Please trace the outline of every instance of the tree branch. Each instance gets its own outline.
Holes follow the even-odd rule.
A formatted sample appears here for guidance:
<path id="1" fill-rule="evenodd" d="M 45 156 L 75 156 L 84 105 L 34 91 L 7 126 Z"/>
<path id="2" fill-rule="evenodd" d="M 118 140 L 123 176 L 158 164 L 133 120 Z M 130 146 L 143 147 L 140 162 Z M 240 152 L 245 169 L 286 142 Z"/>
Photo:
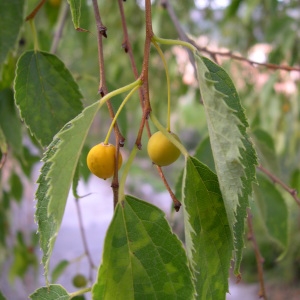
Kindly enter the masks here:
<path id="1" fill-rule="evenodd" d="M 300 206 L 300 200 L 298 196 L 297 195 L 297 190 L 290 187 L 286 184 L 280 179 L 274 175 L 268 170 L 263 167 L 264 166 L 258 165 L 257 168 L 258 169 L 268 176 L 273 182 L 278 184 L 291 195 L 299 206 Z"/>
<path id="2" fill-rule="evenodd" d="M 255 254 L 257 265 L 258 274 L 260 286 L 259 295 L 259 297 L 264 299 L 267 300 L 267 297 L 265 289 L 264 280 L 263 267 L 264 259 L 261 254 L 255 237 L 252 223 L 252 219 L 253 217 L 249 209 L 248 208 L 247 213 L 248 213 L 247 217 L 248 229 L 249 229 L 248 240 L 251 240 L 252 242 Z"/>

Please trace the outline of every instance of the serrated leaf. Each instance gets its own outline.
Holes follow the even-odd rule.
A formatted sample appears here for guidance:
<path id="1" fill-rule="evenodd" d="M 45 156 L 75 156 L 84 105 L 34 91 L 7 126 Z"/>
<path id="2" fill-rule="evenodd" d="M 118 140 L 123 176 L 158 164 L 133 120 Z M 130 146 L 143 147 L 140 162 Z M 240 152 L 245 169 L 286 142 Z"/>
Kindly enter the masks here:
<path id="1" fill-rule="evenodd" d="M 228 75 L 222 68 L 211 61 L 195 52 L 195 59 L 196 61 L 199 85 L 203 101 L 206 115 L 211 146 L 214 158 L 216 170 L 228 218 L 230 229 L 235 242 L 236 258 L 235 273 L 238 274 L 242 250 L 244 246 L 244 219 L 246 216 L 246 209 L 249 205 L 249 198 L 252 193 L 252 182 L 255 182 L 255 165 L 257 164 L 256 153 L 246 131 L 248 124 L 236 90 L 232 81 Z"/>
<path id="2" fill-rule="evenodd" d="M 10 89 L 5 89 L 0 92 L 0 125 L 6 138 L 7 142 L 10 146 L 13 151 L 16 155 L 22 156 L 22 139 L 21 122 L 19 118 L 16 113 L 16 109 L 14 104 L 14 100 L 13 91 Z"/>
<path id="3" fill-rule="evenodd" d="M 272 137 L 269 133 L 259 127 L 252 132 L 253 136 L 253 141 L 256 147 L 259 159 L 262 165 L 263 165 L 269 170 L 276 174 L 278 174 L 279 170 L 278 160 L 276 154 L 274 142 Z"/>
<path id="4" fill-rule="evenodd" d="M 47 286 L 49 287 L 44 287 L 37 289 L 34 293 L 29 296 L 31 300 L 42 300 L 40 299 L 47 300 L 66 300 L 71 299 L 70 295 L 68 293 L 61 285 L 54 284 L 52 285 Z"/>
<path id="5" fill-rule="evenodd" d="M 186 255 L 181 243 L 178 239 L 172 232 L 163 212 L 156 207 L 146 202 L 137 199 L 130 196 L 126 196 L 124 202 L 117 205 L 115 213 L 106 235 L 104 246 L 104 250 L 102 264 L 99 270 L 97 282 L 92 289 L 93 299 L 119 299 L 117 300 L 140 299 L 193 299 L 194 289 L 189 268 L 188 268 Z"/>
<path id="6" fill-rule="evenodd" d="M 59 262 L 53 270 L 51 276 L 51 282 L 53 282 L 53 283 L 57 281 L 57 280 L 60 276 L 65 270 L 68 266 L 69 266 L 70 262 L 66 260 L 63 260 Z"/>
<path id="7" fill-rule="evenodd" d="M 72 17 L 72 19 L 75 29 L 76 29 L 80 28 L 80 24 L 81 10 L 81 0 L 68 0 L 69 5 L 70 5 Z"/>
<path id="8" fill-rule="evenodd" d="M 24 6 L 25 0 L 12 0 L 10 1 L 0 1 L 0 79 L 1 77 L 1 72 L 2 66 L 5 61 L 9 51 L 13 49 L 15 45 L 18 38 L 19 32 L 24 21 Z"/>
<path id="9" fill-rule="evenodd" d="M 285 201 L 282 195 L 272 183 L 264 176 L 260 174 L 257 174 L 257 177 L 259 185 L 254 188 L 256 201 L 258 202 L 258 206 L 260 210 L 261 215 L 261 219 L 264 224 L 267 231 L 271 238 L 277 242 L 282 248 L 286 248 L 288 243 L 288 209 Z"/>
<path id="10" fill-rule="evenodd" d="M 15 99 L 21 115 L 31 132 L 44 147 L 52 141 L 53 137 L 63 126 L 67 122 L 76 116 L 82 111 L 81 94 L 78 87 L 71 74 L 62 62 L 54 55 L 46 52 L 32 51 L 27 51 L 18 60 L 17 65 L 15 83 Z"/>
<path id="11" fill-rule="evenodd" d="M 39 186 L 36 193 L 37 204 L 36 213 L 36 220 L 38 224 L 38 228 L 40 235 L 40 245 L 44 253 L 42 260 L 45 270 L 45 275 L 47 280 L 49 261 L 55 241 L 61 222 L 63 216 L 67 198 L 81 152 L 83 146 L 90 127 L 97 112 L 100 107 L 98 101 L 85 109 L 80 115 L 70 122 L 58 133 L 45 154 L 43 160 L 45 162 L 41 170 L 40 176 L 38 180 Z"/>
<path id="12" fill-rule="evenodd" d="M 228 282 L 230 262 L 232 256 L 233 244 L 230 228 L 225 207 L 219 185 L 217 176 L 206 166 L 196 159 L 188 156 L 183 178 L 183 187 L 182 191 L 185 229 L 185 238 L 188 257 L 193 270 L 197 295 L 197 299 L 219 299 L 217 300 L 225 299 L 228 291 Z"/>

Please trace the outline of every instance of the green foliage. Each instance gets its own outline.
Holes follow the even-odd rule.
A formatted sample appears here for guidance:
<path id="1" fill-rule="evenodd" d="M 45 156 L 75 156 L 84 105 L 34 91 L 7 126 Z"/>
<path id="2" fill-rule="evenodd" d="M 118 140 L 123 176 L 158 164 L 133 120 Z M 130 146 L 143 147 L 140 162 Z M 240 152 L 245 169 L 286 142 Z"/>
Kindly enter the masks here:
<path id="1" fill-rule="evenodd" d="M 18 35 L 19 37 L 19 32 L 23 24 L 24 14 L 24 8 L 25 0 L 13 0 L 8 2 L 6 1 L 1 1 L 0 6 L 0 80 L 2 76 L 2 66 L 8 56 L 9 52 L 13 50 L 17 41 Z M 9 28 L 9 30 L 6 29 Z"/>
<path id="2" fill-rule="evenodd" d="M 113 219 L 107 232 L 104 247 L 102 264 L 99 270 L 98 279 L 93 288 L 93 299 L 192 299 L 194 292 L 191 275 L 184 250 L 181 243 L 175 235 L 171 232 L 171 228 L 166 220 L 163 212 L 156 207 L 146 202 L 137 199 L 131 196 L 126 196 L 124 202 L 118 204 Z"/>
<path id="3" fill-rule="evenodd" d="M 218 178 L 224 201 L 232 237 L 235 242 L 236 257 L 235 272 L 238 275 L 242 249 L 244 246 L 243 240 L 244 232 L 244 219 L 246 216 L 246 210 L 249 205 L 249 198 L 252 193 L 252 182 L 255 182 L 255 165 L 257 164 L 255 151 L 246 132 L 248 125 L 243 109 L 241 106 L 237 92 L 231 79 L 223 69 L 206 58 L 195 52 L 199 84 L 206 114 L 211 146 Z"/>
<path id="4" fill-rule="evenodd" d="M 77 86 L 70 73 L 61 61 L 56 56 L 46 52 L 28 51 L 23 54 L 19 59 L 17 65 L 15 84 L 14 88 L 16 92 L 15 99 L 21 115 L 32 133 L 43 146 L 47 145 L 51 142 L 53 137 L 63 126 L 67 122 L 79 114 L 82 110 L 81 95 Z"/>
<path id="5" fill-rule="evenodd" d="M 50 286 L 40 288 L 30 295 L 30 299 L 35 300 L 45 299 L 54 300 L 60 299 L 61 300 L 67 300 L 71 299 L 71 298 L 67 291 L 60 285 L 52 284 L 53 285 L 48 285 Z"/>
<path id="6" fill-rule="evenodd" d="M 69 265 L 71 263 L 67 260 L 62 260 L 57 264 L 51 273 L 51 282 L 54 283 L 57 281 L 57 280 L 62 274 Z"/>
<path id="7" fill-rule="evenodd" d="M 198 299 L 225 299 L 225 296 L 228 291 L 228 280 L 230 263 L 233 247 L 233 243 L 228 220 L 217 177 L 211 170 L 193 157 L 189 157 L 186 162 L 186 166 L 184 171 L 182 195 L 184 206 L 185 236 L 186 246 L 187 252 L 193 272 Z"/>

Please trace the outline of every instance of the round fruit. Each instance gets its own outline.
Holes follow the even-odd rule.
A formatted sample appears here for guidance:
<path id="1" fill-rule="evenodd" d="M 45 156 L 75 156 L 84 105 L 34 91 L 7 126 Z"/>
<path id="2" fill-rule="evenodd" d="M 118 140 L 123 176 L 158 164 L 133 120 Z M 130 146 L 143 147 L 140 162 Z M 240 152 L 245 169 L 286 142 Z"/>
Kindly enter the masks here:
<path id="1" fill-rule="evenodd" d="M 87 280 L 85 276 L 81 274 L 78 274 L 74 276 L 72 280 L 73 285 L 78 288 L 82 288 L 86 286 L 87 284 Z"/>
<path id="2" fill-rule="evenodd" d="M 90 171 L 95 175 L 100 178 L 105 179 L 112 177 L 114 173 L 115 167 L 115 157 L 116 149 L 114 145 L 101 143 L 91 148 L 87 156 L 87 165 Z M 122 157 L 119 152 L 118 168 L 119 170 L 122 164 Z"/>
<path id="3" fill-rule="evenodd" d="M 148 154 L 152 161 L 154 163 L 159 166 L 166 166 L 171 164 L 177 160 L 180 155 L 180 151 L 164 134 L 160 131 L 158 131 L 151 136 L 148 142 L 147 148 Z M 179 138 L 176 134 L 172 133 L 171 134 L 174 138 L 180 142 Z"/>

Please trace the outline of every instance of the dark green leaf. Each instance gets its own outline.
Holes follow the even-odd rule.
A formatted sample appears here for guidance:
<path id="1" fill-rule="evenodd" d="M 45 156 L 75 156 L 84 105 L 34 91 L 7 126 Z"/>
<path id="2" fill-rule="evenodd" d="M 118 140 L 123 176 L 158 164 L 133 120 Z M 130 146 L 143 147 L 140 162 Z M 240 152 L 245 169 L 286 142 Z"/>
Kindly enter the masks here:
<path id="1" fill-rule="evenodd" d="M 42 300 L 40 299 L 47 300 L 69 300 L 70 298 L 70 296 L 66 290 L 60 285 L 55 284 L 53 285 L 49 285 L 48 287 L 44 287 L 37 289 L 34 293 L 30 295 L 30 299 L 35 300 Z"/>
<path id="2" fill-rule="evenodd" d="M 185 230 L 185 238 L 188 257 L 193 270 L 197 295 L 197 299 L 225 299 L 228 291 L 228 282 L 230 263 L 232 257 L 233 243 L 229 224 L 225 207 L 219 185 L 217 176 L 206 166 L 193 157 L 189 157 L 186 162 L 186 166 L 184 174 L 183 195 Z"/>
<path id="3" fill-rule="evenodd" d="M 10 192 L 14 199 L 18 201 L 19 202 L 21 201 L 23 193 L 23 185 L 21 180 L 19 176 L 15 173 L 13 173 L 10 178 L 10 184 L 11 188 Z"/>
<path id="4" fill-rule="evenodd" d="M 5 89 L 0 92 L 0 125 L 6 138 L 8 145 L 12 148 L 13 152 L 19 156 L 22 156 L 22 133 L 21 122 L 16 112 L 14 101 L 13 91 L 10 89 Z"/>
<path id="5" fill-rule="evenodd" d="M 9 51 L 13 49 L 15 45 L 22 25 L 24 21 L 24 8 L 25 0 L 12 0 L 10 1 L 0 1 L 0 79 L 1 77 L 1 70 L 2 66 L 5 61 Z"/>
<path id="6" fill-rule="evenodd" d="M 205 164 L 214 172 L 215 172 L 215 168 L 213 156 L 210 143 L 209 136 L 208 136 L 202 140 L 198 146 L 195 152 L 194 157 L 196 158 L 200 161 Z"/>
<path id="7" fill-rule="evenodd" d="M 2 293 L 0 289 L 0 300 L 6 300 L 6 299 Z"/>
<path id="8" fill-rule="evenodd" d="M 53 137 L 63 126 L 67 122 L 79 114 L 82 110 L 81 95 L 78 86 L 65 66 L 56 56 L 49 53 L 29 51 L 23 54 L 18 61 L 17 66 L 15 82 L 15 98 L 22 117 L 32 133 L 43 146 L 47 145 L 52 141 Z"/>
<path id="9" fill-rule="evenodd" d="M 92 290 L 93 295 L 93 299 L 164 299 L 193 299 L 194 289 L 190 272 L 185 252 L 180 241 L 172 232 L 163 212 L 156 207 L 150 204 L 127 195 L 124 202 L 118 204 L 112 221 L 106 234 L 102 264 L 100 268 L 97 281 Z"/>
<path id="10" fill-rule="evenodd" d="M 263 175 L 257 174 L 259 186 L 255 187 L 254 189 L 257 202 L 258 202 L 262 218 L 261 218 L 271 238 L 281 245 L 281 247 L 286 248 L 288 241 L 288 209 L 285 201 L 282 195 L 272 183 Z"/>

